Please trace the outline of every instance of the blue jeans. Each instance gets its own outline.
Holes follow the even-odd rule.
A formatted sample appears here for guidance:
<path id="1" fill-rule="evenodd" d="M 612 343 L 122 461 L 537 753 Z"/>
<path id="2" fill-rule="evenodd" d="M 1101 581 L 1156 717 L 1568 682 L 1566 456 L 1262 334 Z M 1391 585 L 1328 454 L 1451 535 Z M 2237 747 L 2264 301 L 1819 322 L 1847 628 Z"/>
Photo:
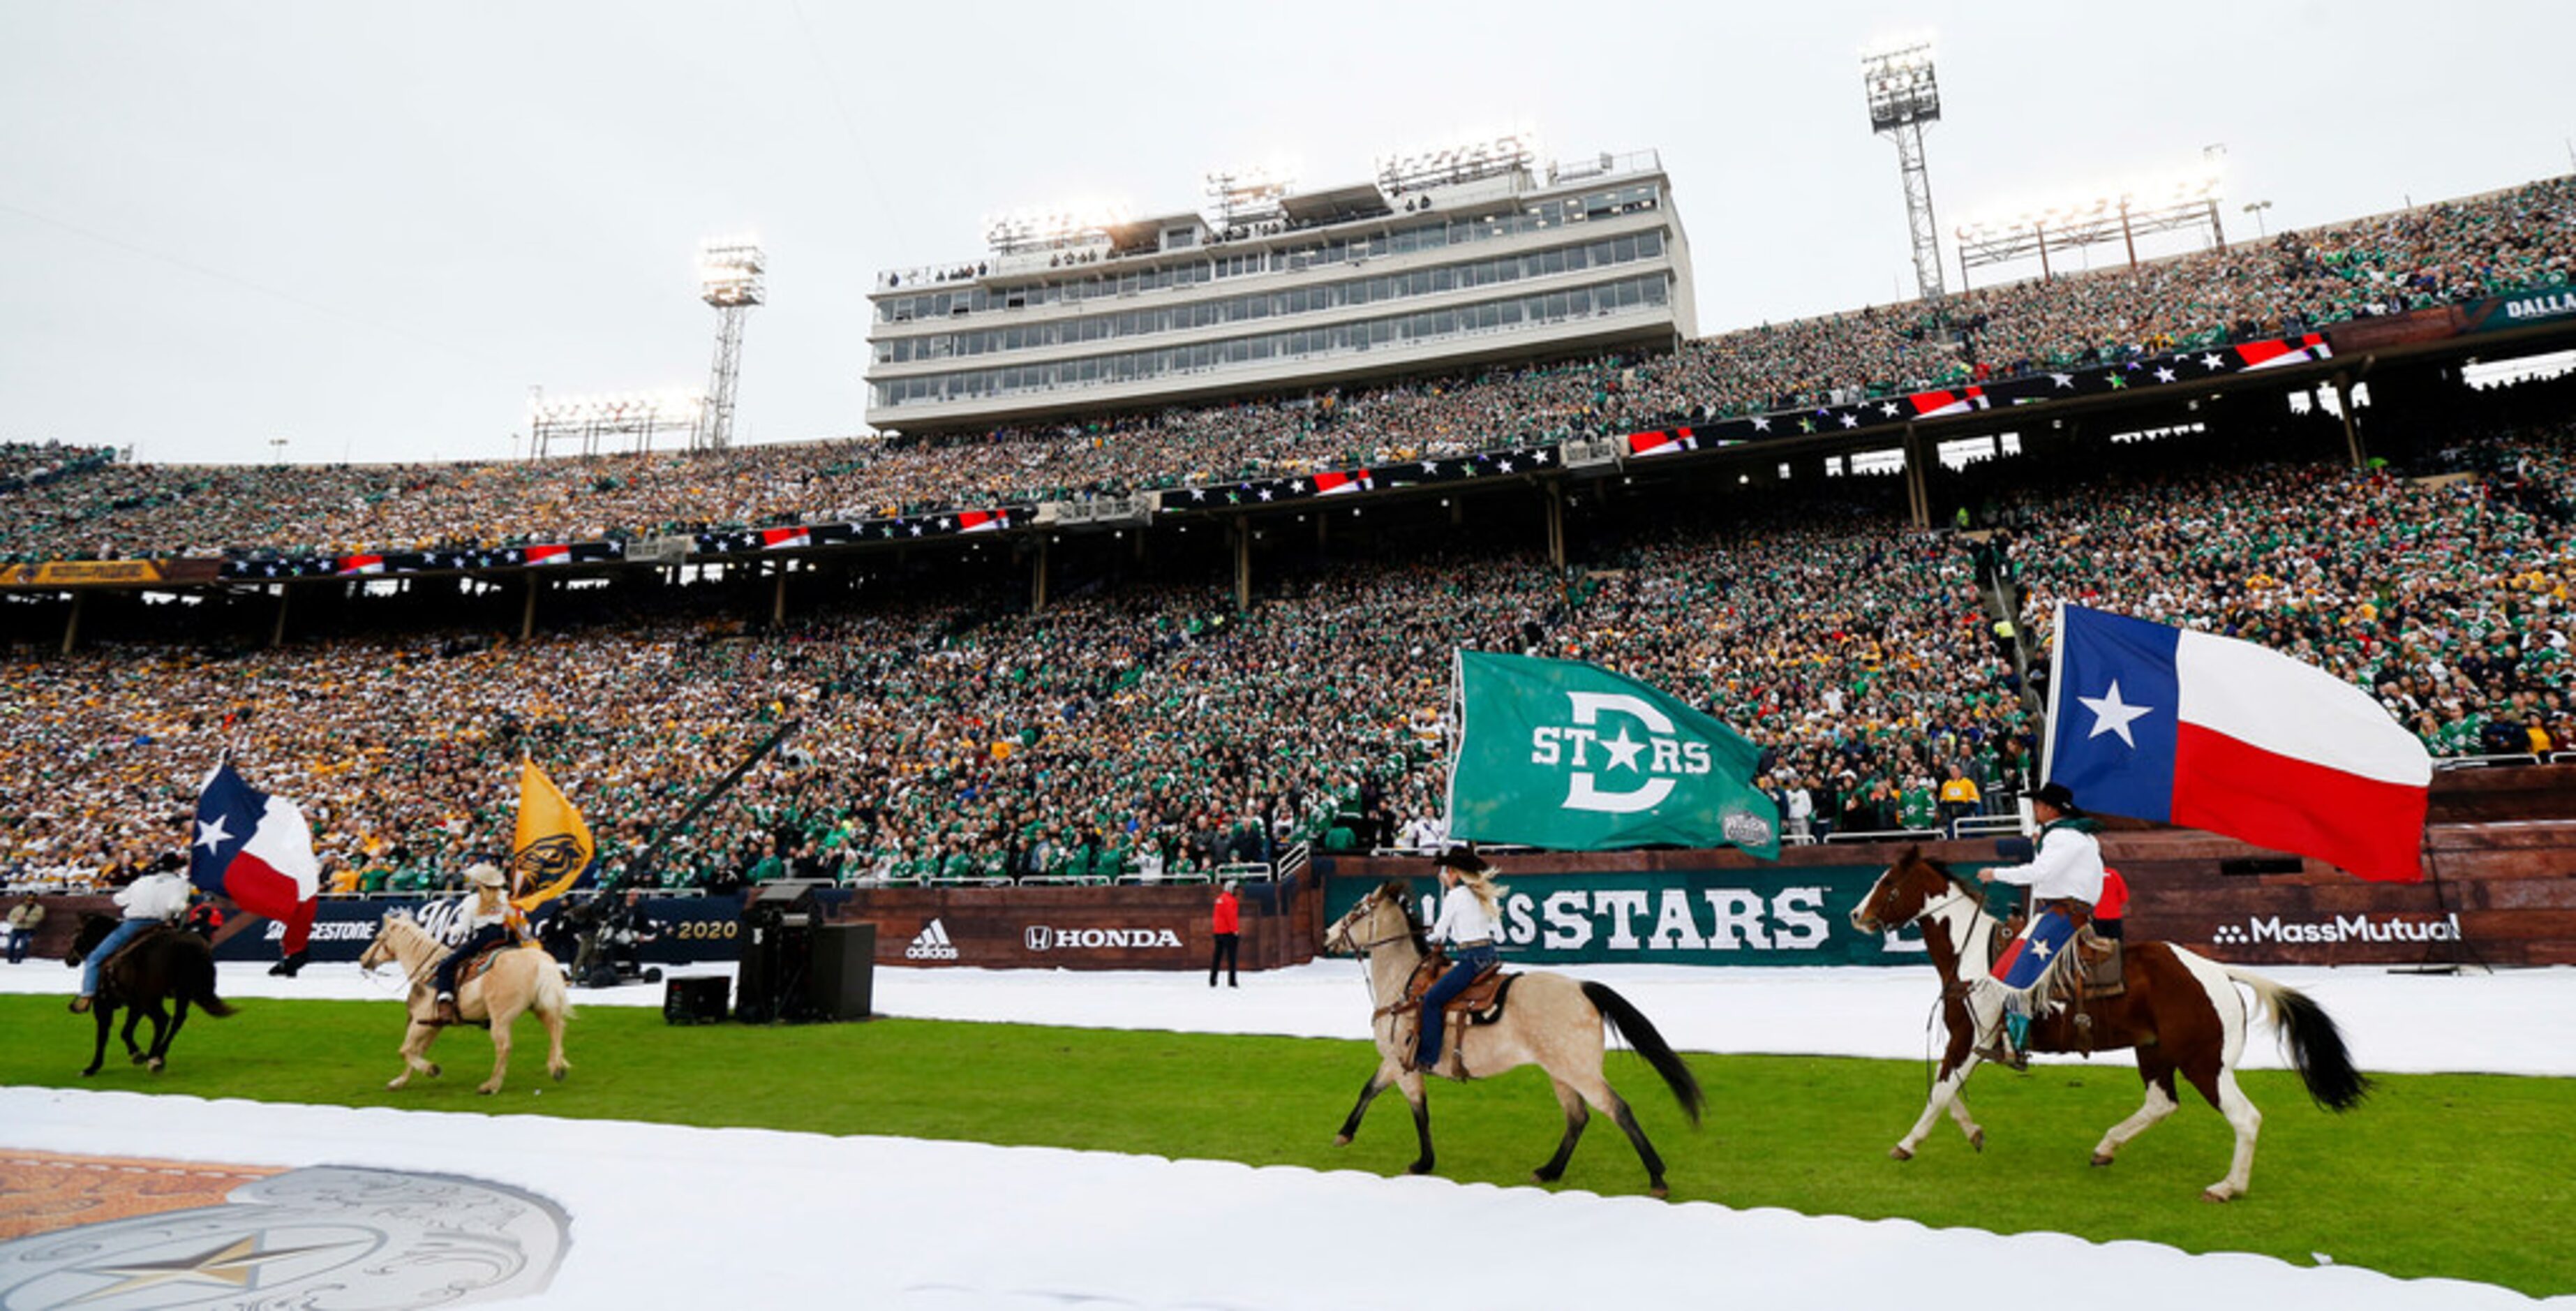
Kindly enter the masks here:
<path id="1" fill-rule="evenodd" d="M 101 983 L 101 971 L 106 961 L 131 940 L 158 924 L 159 920 L 127 918 L 121 921 L 83 960 L 80 996 L 93 997 L 98 993 Z"/>
<path id="2" fill-rule="evenodd" d="M 435 971 L 435 993 L 441 996 L 452 994 L 456 988 L 456 977 L 464 964 L 477 952 L 500 943 L 509 936 L 508 927 L 498 924 L 491 924 L 475 930 L 465 943 L 445 957 Z"/>
<path id="3" fill-rule="evenodd" d="M 1460 949 L 1453 965 L 1425 993 L 1421 1003 L 1421 1032 L 1416 1063 L 1418 1067 L 1427 1068 L 1437 1062 L 1442 1052 L 1445 1005 L 1471 983 L 1484 969 L 1497 963 L 1499 954 L 1491 944 Z"/>

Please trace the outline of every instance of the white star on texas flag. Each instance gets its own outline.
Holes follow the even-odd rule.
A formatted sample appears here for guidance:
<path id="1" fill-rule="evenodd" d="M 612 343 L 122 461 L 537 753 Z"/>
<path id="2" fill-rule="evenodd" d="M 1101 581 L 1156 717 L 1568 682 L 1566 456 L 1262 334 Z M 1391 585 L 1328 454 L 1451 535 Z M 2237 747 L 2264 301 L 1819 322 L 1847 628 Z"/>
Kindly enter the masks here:
<path id="1" fill-rule="evenodd" d="M 2132 721 L 2150 712 L 2154 707 L 2127 704 L 2122 701 L 2118 680 L 2110 682 L 2106 695 L 2098 698 L 2078 697 L 2079 703 L 2095 714 L 2095 720 L 2087 739 L 2115 732 L 2133 750 L 2137 745 L 2130 727 Z"/>
<path id="2" fill-rule="evenodd" d="M 211 823 L 199 823 L 197 840 L 193 845 L 211 850 L 219 849 L 223 843 L 231 840 L 233 836 L 226 829 L 223 816 L 219 816 Z"/>

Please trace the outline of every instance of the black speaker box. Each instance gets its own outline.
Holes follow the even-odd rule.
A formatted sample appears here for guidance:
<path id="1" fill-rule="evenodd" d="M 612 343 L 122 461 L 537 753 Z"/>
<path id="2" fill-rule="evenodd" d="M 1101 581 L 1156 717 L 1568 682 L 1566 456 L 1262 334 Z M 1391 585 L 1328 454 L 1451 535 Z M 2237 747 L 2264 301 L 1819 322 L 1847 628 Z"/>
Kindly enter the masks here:
<path id="1" fill-rule="evenodd" d="M 875 930 L 873 922 L 820 925 L 813 931 L 811 965 L 808 975 L 807 1011 L 814 1020 L 861 1020 L 871 1015 Z"/>
<path id="2" fill-rule="evenodd" d="M 663 1008 L 666 1022 L 673 1025 L 721 1022 L 726 1018 L 729 999 L 729 981 L 721 976 L 669 978 Z"/>

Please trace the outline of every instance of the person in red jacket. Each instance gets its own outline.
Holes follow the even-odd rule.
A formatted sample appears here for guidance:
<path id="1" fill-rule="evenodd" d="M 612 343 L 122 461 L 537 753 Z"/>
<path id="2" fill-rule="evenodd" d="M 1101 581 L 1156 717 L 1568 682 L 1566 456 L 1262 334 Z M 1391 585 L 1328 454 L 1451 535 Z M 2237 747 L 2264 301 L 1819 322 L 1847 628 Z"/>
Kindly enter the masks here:
<path id="1" fill-rule="evenodd" d="M 1239 942 L 1239 905 L 1236 893 L 1239 884 L 1234 880 L 1228 880 L 1220 886 L 1213 910 L 1212 925 L 1214 944 L 1210 967 L 1210 988 L 1215 987 L 1220 963 L 1225 971 L 1228 987 L 1238 986 L 1236 971 Z"/>
<path id="2" fill-rule="evenodd" d="M 2130 890 L 2123 876 L 2115 869 L 2105 866 L 2101 898 L 2093 908 L 2091 919 L 2093 932 L 2099 937 L 2116 940 L 2123 939 L 2125 910 L 2130 900 Z"/>

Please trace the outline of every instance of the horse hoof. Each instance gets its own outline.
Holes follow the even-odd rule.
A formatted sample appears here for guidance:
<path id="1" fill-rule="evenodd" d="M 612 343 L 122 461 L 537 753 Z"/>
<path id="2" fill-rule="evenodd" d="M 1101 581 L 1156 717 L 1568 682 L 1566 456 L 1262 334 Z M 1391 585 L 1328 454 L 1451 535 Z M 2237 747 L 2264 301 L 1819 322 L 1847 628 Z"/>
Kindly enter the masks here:
<path id="1" fill-rule="evenodd" d="M 478 1094 L 488 1096 L 497 1093 L 498 1089 L 492 1086 L 478 1086 Z"/>
<path id="2" fill-rule="evenodd" d="M 2212 1187 L 2202 1192 L 2201 1199 L 2205 1202 L 2216 1204 L 2225 1204 L 2232 1200 L 2232 1195 L 2216 1187 Z"/>
<path id="3" fill-rule="evenodd" d="M 1901 1145 L 1890 1148 L 1888 1154 L 1891 1159 L 1899 1161 L 1910 1161 L 1914 1155 L 1913 1151 Z"/>
<path id="4" fill-rule="evenodd" d="M 1354 1140 L 1351 1135 L 1344 1133 L 1337 1133 L 1334 1137 L 1333 1142 L 1336 1147 L 1346 1147 Z"/>
<path id="5" fill-rule="evenodd" d="M 1657 1181 L 1650 1185 L 1649 1191 L 1650 1195 L 1658 1199 L 1669 1199 L 1669 1188 L 1663 1181 Z"/>
<path id="6" fill-rule="evenodd" d="M 1980 1129 L 1969 1135 L 1968 1140 L 1973 1150 L 1981 1153 L 1985 1145 L 1986 1140 L 1983 1131 Z"/>
<path id="7" fill-rule="evenodd" d="M 568 1067 L 555 1069 L 550 1072 L 554 1081 L 561 1082 L 568 1076 Z"/>
<path id="8" fill-rule="evenodd" d="M 150 1058 L 145 1054 L 140 1052 L 130 1053 L 130 1063 L 136 1065 L 145 1065 Z"/>
<path id="9" fill-rule="evenodd" d="M 2114 1163 L 2114 1156 L 2108 1153 L 2097 1152 L 2092 1155 L 2090 1163 L 2094 1167 L 2108 1167 Z"/>
<path id="10" fill-rule="evenodd" d="M 439 1078 L 443 1071 L 439 1065 L 432 1063 L 424 1072 L 429 1078 Z"/>
<path id="11" fill-rule="evenodd" d="M 1407 1174 L 1416 1176 L 1429 1174 L 1431 1168 L 1429 1165 L 1417 1162 L 1409 1165 L 1406 1169 Z"/>
<path id="12" fill-rule="evenodd" d="M 152 1058 L 147 1063 L 148 1072 L 155 1074 L 162 1072 L 165 1067 L 165 1061 L 160 1058 Z"/>
<path id="13" fill-rule="evenodd" d="M 82 1071 L 82 1078 L 90 1078 L 96 1075 L 99 1067 L 93 1066 Z"/>

